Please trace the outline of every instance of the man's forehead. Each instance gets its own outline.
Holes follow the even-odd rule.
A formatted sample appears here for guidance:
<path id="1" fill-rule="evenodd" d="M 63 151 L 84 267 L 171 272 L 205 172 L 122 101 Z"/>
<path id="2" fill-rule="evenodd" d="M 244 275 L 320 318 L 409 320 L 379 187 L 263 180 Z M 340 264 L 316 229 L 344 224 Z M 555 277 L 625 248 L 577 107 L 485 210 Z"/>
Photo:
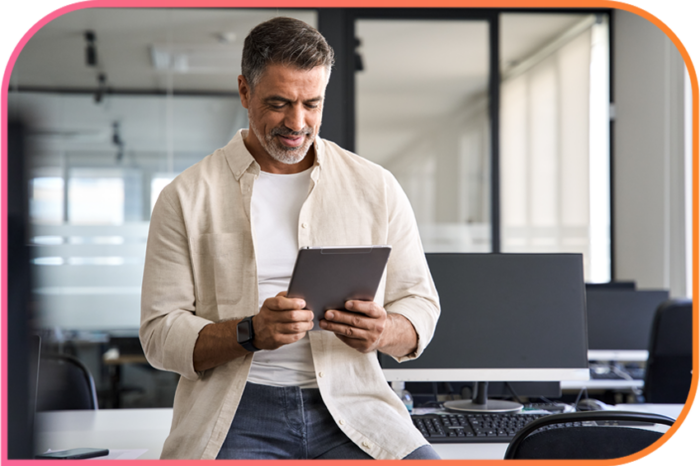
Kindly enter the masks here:
<path id="1" fill-rule="evenodd" d="M 310 70 L 301 70 L 289 66 L 279 65 L 270 65 L 265 71 L 256 85 L 251 91 L 254 96 L 263 101 L 279 100 L 284 101 L 302 101 L 307 102 L 317 100 L 323 100 L 327 83 L 326 70 L 322 67 L 317 67 Z"/>
<path id="2" fill-rule="evenodd" d="M 278 64 L 271 64 L 266 67 L 260 77 L 259 83 L 278 84 L 321 84 L 325 86 L 327 79 L 327 69 L 323 66 L 319 66 L 309 69 L 301 69 L 290 65 Z"/>

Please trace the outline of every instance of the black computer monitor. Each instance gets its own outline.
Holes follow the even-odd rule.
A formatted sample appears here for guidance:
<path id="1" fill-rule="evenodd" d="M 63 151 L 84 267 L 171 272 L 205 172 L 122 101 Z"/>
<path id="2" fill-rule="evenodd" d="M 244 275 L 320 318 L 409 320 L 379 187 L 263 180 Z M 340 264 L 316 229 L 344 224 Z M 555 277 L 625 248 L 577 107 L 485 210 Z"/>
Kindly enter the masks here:
<path id="1" fill-rule="evenodd" d="M 582 256 L 578 254 L 521 254 L 427 253 L 426 257 L 440 298 L 441 314 L 433 339 L 418 359 L 401 363 L 386 355 L 380 355 L 380 361 L 388 381 L 541 381 L 588 380 L 589 374 Z M 491 400 L 485 400 L 486 384 L 480 384 L 477 400 L 449 402 L 445 406 L 453 409 L 497 411 L 517 410 L 519 406 L 499 406 Z"/>
<path id="2" fill-rule="evenodd" d="M 610 361 L 643 361 L 647 359 L 652 324 L 655 312 L 659 305 L 669 299 L 669 292 L 665 290 L 643 290 L 605 289 L 586 287 L 587 305 L 589 353 L 589 360 Z"/>

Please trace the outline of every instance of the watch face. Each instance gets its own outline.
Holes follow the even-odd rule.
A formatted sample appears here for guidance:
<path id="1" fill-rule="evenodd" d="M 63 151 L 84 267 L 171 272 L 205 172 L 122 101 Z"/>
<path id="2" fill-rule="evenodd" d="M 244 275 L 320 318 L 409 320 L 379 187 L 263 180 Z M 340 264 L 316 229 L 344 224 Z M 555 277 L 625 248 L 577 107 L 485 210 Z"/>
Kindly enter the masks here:
<path id="1" fill-rule="evenodd" d="M 239 343 L 251 340 L 251 322 L 247 319 L 245 319 L 237 324 L 237 340 Z"/>

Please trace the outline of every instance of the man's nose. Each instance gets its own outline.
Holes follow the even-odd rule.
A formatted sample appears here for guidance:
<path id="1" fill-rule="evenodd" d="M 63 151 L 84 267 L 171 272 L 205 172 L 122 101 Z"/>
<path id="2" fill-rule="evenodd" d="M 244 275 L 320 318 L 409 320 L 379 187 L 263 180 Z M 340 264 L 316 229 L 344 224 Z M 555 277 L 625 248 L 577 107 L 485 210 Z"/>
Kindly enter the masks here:
<path id="1" fill-rule="evenodd" d="M 291 130 L 297 132 L 302 131 L 305 127 L 304 109 L 300 106 L 292 106 L 288 111 L 285 120 L 285 126 Z"/>

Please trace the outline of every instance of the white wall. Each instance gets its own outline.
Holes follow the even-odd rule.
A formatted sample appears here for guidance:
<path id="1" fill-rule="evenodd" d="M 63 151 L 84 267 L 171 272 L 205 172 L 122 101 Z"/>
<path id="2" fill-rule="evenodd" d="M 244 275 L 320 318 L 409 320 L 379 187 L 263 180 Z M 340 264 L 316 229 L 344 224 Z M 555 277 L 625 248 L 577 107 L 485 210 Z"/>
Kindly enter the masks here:
<path id="1" fill-rule="evenodd" d="M 691 261 L 691 252 L 686 250 L 685 231 L 684 168 L 684 65 L 681 55 L 671 40 L 653 24 L 632 13 L 616 10 L 613 19 L 614 83 L 615 122 L 613 131 L 614 139 L 614 200 L 615 280 L 635 280 L 640 288 L 669 288 L 672 297 L 691 296 L 686 284 L 686 261 Z"/>

